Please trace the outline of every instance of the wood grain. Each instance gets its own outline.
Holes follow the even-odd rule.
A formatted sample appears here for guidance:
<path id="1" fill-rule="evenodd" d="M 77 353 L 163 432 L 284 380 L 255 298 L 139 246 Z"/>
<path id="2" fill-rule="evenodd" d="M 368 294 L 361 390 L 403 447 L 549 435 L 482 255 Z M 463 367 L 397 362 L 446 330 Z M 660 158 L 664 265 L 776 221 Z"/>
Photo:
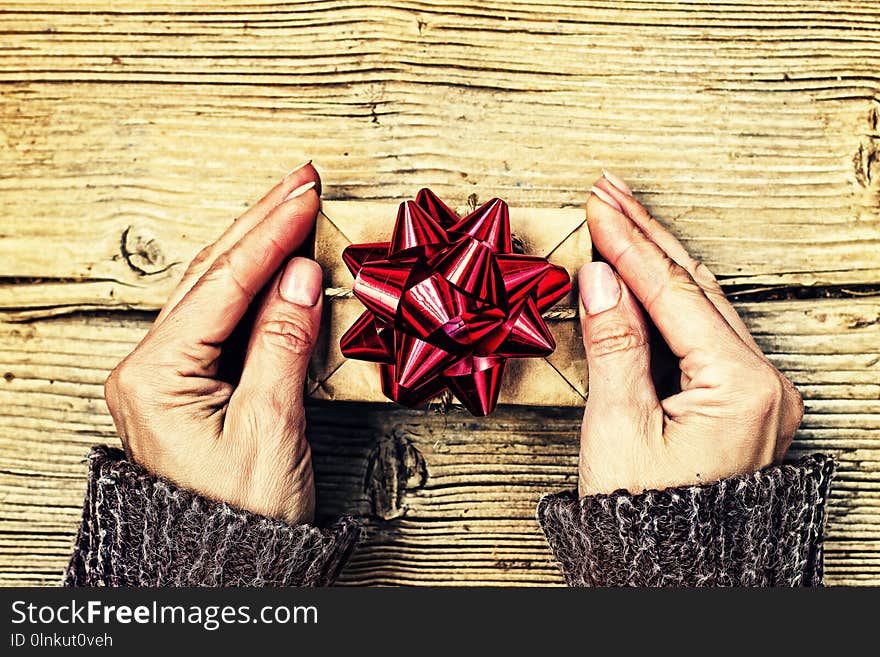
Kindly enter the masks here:
<path id="1" fill-rule="evenodd" d="M 344 584 L 513 583 L 557 584 L 561 582 L 533 516 L 539 495 L 576 486 L 577 444 L 581 410 L 505 407 L 484 421 L 455 410 L 444 415 L 405 410 L 382 404 L 348 404 L 337 402 L 309 406 L 310 437 L 315 452 L 320 512 L 326 516 L 351 512 L 367 521 L 371 536 L 343 574 Z M 55 583 L 69 551 L 82 499 L 85 452 L 95 442 L 117 443 L 102 397 L 102 382 L 108 370 L 134 346 L 148 326 L 148 320 L 133 321 L 124 315 L 99 316 L 83 315 L 23 324 L 0 323 L 0 445 L 2 513 L 0 520 L 0 580 L 4 583 Z M 744 304 L 739 308 L 761 346 L 805 394 L 807 412 L 792 454 L 820 451 L 834 454 L 841 462 L 830 505 L 827 550 L 828 581 L 835 584 L 875 581 L 880 572 L 880 444 L 877 439 L 880 417 L 880 296 L 856 300 L 791 301 Z M 380 449 L 387 443 L 410 445 L 414 453 L 398 463 L 392 455 L 403 451 Z M 370 463 L 384 458 L 381 476 Z M 416 459 L 423 459 L 425 474 L 421 482 Z"/>
<path id="2" fill-rule="evenodd" d="M 124 3 L 7 0 L 0 11 L 0 385 L 0 583 L 57 583 L 76 526 L 88 445 L 116 440 L 102 400 L 102 377 L 136 342 L 193 255 L 289 168 L 311 156 L 322 173 L 325 199 L 397 202 L 426 185 L 461 206 L 471 194 L 503 197 L 515 206 L 582 207 L 591 182 L 605 166 L 626 178 L 644 201 L 728 285 L 738 289 L 792 288 L 792 295 L 821 296 L 813 287 L 880 286 L 880 5 L 870 1 L 694 2 L 609 0 L 581 3 L 322 0 L 286 3 L 257 0 L 232 5 L 191 0 Z M 310 407 L 322 507 L 327 513 L 352 512 L 369 519 L 370 539 L 344 573 L 344 583 L 561 583 L 532 517 L 539 494 L 574 485 L 578 412 L 505 407 L 487 422 L 358 404 Z M 827 558 L 829 583 L 880 583 L 880 296 L 752 303 L 739 305 L 759 342 L 804 392 L 808 410 L 795 451 L 829 450 L 842 462 L 831 505 Z M 389 453 L 408 454 L 405 462 L 369 467 Z"/>
<path id="3" fill-rule="evenodd" d="M 159 307 L 186 261 L 290 165 L 312 156 L 324 175 L 326 197 L 401 200 L 425 184 L 461 204 L 472 191 L 485 198 L 497 194 L 518 205 L 580 206 L 601 165 L 623 174 L 653 209 L 730 285 L 794 285 L 870 283 L 878 281 L 878 82 L 880 10 L 874 3 L 775 3 L 717 7 L 710 3 L 595 3 L 588 8 L 550 3 L 397 3 L 315 2 L 289 5 L 257 4 L 225 11 L 222 6 L 150 4 L 135 10 L 75 2 L 59 13 L 39 3 L 11 3 L 0 17 L 2 171 L 0 201 L 3 205 L 0 278 L 31 279 L 26 287 L 0 287 L 2 306 L 19 310 Z M 152 246 L 147 268 L 133 263 L 121 247 L 126 233 Z"/>

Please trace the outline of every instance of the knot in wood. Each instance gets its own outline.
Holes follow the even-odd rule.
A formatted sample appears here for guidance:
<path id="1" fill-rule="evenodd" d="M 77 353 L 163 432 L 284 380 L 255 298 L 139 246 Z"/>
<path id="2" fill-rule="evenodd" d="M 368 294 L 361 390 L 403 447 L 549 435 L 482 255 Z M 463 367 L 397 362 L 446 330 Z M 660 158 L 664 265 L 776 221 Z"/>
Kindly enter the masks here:
<path id="1" fill-rule="evenodd" d="M 389 520 L 404 515 L 406 511 L 404 500 L 406 492 L 418 489 L 425 485 L 428 474 L 426 464 L 420 452 L 408 437 L 395 431 L 379 440 L 373 447 L 368 457 L 365 481 L 365 492 L 368 497 L 373 515 L 384 520 Z"/>
<path id="2" fill-rule="evenodd" d="M 147 229 L 135 226 L 128 226 L 122 234 L 121 243 L 121 252 L 130 268 L 140 275 L 152 275 L 164 272 L 167 268 L 165 255 L 159 243 L 153 234 Z"/>

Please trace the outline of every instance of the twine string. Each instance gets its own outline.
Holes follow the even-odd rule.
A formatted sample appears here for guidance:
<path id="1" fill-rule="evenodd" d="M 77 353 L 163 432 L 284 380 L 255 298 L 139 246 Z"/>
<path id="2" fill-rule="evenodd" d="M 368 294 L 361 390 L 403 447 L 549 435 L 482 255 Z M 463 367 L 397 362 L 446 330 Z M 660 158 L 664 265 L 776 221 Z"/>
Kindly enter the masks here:
<path id="1" fill-rule="evenodd" d="M 546 319 L 558 321 L 575 319 L 577 316 L 577 309 L 573 308 L 564 307 L 560 308 L 554 308 L 543 313 L 542 317 Z M 324 289 L 324 294 L 327 299 L 351 298 L 354 296 L 351 288 L 329 287 Z"/>

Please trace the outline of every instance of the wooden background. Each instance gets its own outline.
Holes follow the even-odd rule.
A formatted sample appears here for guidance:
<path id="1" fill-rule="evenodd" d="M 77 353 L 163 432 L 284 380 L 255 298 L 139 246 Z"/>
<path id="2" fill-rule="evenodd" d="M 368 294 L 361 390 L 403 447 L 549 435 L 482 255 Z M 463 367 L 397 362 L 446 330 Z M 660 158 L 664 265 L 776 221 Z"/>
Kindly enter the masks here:
<path id="1" fill-rule="evenodd" d="M 77 526 L 88 446 L 116 440 L 102 398 L 103 377 L 140 337 L 190 257 L 291 166 L 312 157 L 324 176 L 326 198 L 398 201 L 426 184 L 459 205 L 470 195 L 500 195 L 516 205 L 581 206 L 602 165 L 625 177 L 651 209 L 718 273 L 764 350 L 805 394 L 806 415 L 794 452 L 825 451 L 837 455 L 841 465 L 831 501 L 827 545 L 828 583 L 880 584 L 880 34 L 880 1 L 654 2 L 650 1 L 528 2 L 327 0 L 301 3 L 163 1 L 117 2 L 5 0 L 0 9 L 0 579 L 3 584 L 57 584 Z M 370 523 L 370 539 L 343 574 L 344 583 L 561 583 L 533 517 L 539 494 L 575 486 L 579 412 L 503 408 L 488 420 L 362 405 L 314 405 L 310 410 L 321 511 L 359 513 Z"/>

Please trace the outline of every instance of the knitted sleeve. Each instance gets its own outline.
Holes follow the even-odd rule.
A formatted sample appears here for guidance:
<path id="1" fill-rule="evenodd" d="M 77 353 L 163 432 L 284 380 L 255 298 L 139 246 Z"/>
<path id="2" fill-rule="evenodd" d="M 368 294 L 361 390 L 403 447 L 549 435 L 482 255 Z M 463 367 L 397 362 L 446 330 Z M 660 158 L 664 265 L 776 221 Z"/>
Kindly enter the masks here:
<path id="1" fill-rule="evenodd" d="M 206 499 L 153 475 L 127 461 L 120 450 L 96 446 L 91 450 L 88 484 L 80 529 L 64 580 L 66 586 L 321 586 L 332 584 L 361 535 L 360 527 L 352 518 L 343 518 L 330 528 L 322 530 L 308 525 L 294 526 Z"/>
<path id="2" fill-rule="evenodd" d="M 821 586 L 823 571 L 822 543 L 827 495 L 835 466 L 831 458 L 817 454 L 794 463 L 773 466 L 761 471 L 705 485 L 679 487 L 633 495 L 623 491 L 579 499 L 574 492 L 546 495 L 539 503 L 537 513 L 540 524 L 570 586 Z"/>

